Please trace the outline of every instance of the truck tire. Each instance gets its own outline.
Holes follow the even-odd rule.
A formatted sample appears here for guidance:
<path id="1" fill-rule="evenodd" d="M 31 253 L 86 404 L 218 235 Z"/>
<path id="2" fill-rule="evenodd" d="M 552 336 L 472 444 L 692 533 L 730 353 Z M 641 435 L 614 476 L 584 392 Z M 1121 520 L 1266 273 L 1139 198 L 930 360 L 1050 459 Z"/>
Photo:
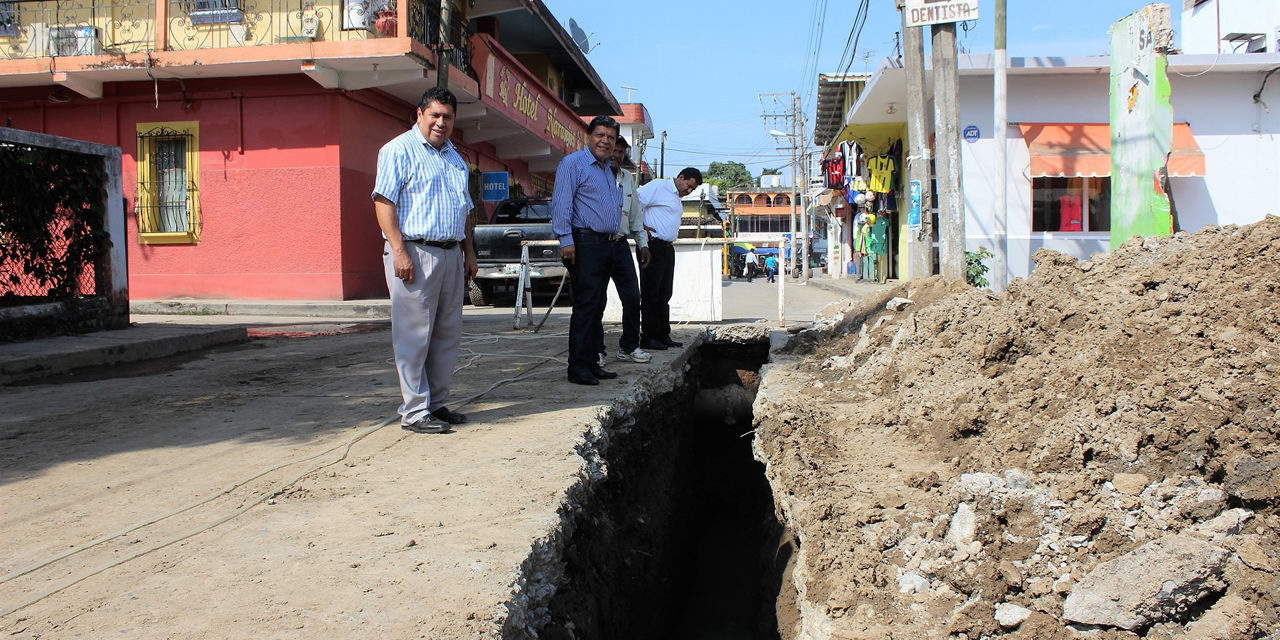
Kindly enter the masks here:
<path id="1" fill-rule="evenodd" d="M 469 300 L 473 306 L 490 306 L 493 302 L 493 288 L 491 284 L 483 283 L 474 280 L 470 280 L 468 288 L 468 296 Z"/>

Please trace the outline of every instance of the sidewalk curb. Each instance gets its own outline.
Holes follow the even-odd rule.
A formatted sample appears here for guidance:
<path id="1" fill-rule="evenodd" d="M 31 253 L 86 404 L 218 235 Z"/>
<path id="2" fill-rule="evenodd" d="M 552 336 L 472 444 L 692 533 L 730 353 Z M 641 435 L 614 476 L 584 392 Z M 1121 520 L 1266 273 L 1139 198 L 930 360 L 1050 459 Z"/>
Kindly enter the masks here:
<path id="1" fill-rule="evenodd" d="M 16 345 L 7 345 L 9 353 L 0 358 L 0 386 L 27 379 L 65 373 L 78 368 L 108 365 L 167 357 L 181 353 L 202 350 L 213 346 L 249 341 L 246 327 L 204 327 L 198 328 L 187 326 L 153 327 L 145 329 L 136 327 L 83 335 L 72 341 L 53 339 L 36 340 Z"/>
<path id="2" fill-rule="evenodd" d="M 302 301 L 292 302 L 270 301 L 178 300 L 139 300 L 130 302 L 130 313 L 142 315 L 237 315 L 260 316 L 290 316 L 302 318 L 370 318 L 383 319 L 390 318 L 391 304 L 388 300 L 343 301 Z"/>

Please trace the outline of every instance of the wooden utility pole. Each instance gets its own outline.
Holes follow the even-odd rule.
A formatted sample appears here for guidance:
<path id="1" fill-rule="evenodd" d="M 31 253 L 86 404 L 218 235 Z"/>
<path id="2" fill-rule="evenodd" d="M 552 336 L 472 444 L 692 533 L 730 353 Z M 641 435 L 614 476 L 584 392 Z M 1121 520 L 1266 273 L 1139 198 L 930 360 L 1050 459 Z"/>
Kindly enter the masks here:
<path id="1" fill-rule="evenodd" d="M 659 178 L 665 178 L 665 147 L 667 136 L 667 132 L 662 130 L 660 153 Z"/>
<path id="2" fill-rule="evenodd" d="M 931 24 L 935 106 L 935 121 L 940 222 L 940 252 L 941 274 L 948 280 L 965 283 L 965 238 L 960 143 L 958 96 L 958 73 L 956 49 L 955 23 Z"/>
<path id="3" fill-rule="evenodd" d="M 795 126 L 793 144 L 795 151 L 796 173 L 798 177 L 793 188 L 793 208 L 798 208 L 800 219 L 800 266 L 802 282 L 806 284 L 811 275 L 809 255 L 811 247 L 809 237 L 810 232 L 809 213 L 803 202 L 804 193 L 807 188 L 808 174 L 804 127 L 805 127 L 799 96 L 793 94 L 792 115 Z M 806 180 L 804 184 L 798 183 L 800 179 Z"/>
<path id="4" fill-rule="evenodd" d="M 994 138 L 996 146 L 996 164 L 994 230 L 994 255 L 991 284 L 996 291 L 1002 291 L 1008 281 L 1007 200 L 1007 143 L 1008 109 L 1007 95 L 1006 0 L 995 0 L 995 25 L 994 80 L 993 94 L 995 110 L 994 117 Z"/>
<path id="5" fill-rule="evenodd" d="M 905 208 L 910 212 L 915 205 L 911 197 L 918 184 L 920 225 L 918 229 L 909 229 L 907 249 L 908 259 L 908 279 L 928 277 L 933 274 L 933 253 L 932 196 L 930 159 L 931 153 L 928 138 L 929 131 L 924 86 L 923 27 L 906 25 L 906 13 L 903 11 L 903 52 L 907 86 L 908 153 L 905 163 L 908 200 Z M 902 11 L 903 1 L 899 0 L 898 7 Z"/>

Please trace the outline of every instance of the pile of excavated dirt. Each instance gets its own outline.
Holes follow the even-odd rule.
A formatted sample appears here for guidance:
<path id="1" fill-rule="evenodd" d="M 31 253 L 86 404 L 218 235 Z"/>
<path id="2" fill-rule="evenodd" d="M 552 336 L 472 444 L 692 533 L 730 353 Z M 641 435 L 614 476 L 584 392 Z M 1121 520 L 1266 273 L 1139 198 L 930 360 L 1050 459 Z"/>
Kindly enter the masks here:
<path id="1" fill-rule="evenodd" d="M 1135 240 L 1089 262 L 1042 249 L 1034 256 L 1036 270 L 1000 296 L 934 279 L 906 283 L 794 339 L 782 352 L 793 357 L 767 369 L 756 405 L 756 456 L 766 464 L 780 514 L 799 541 L 793 580 L 799 593 L 800 621 L 783 638 L 1241 638 L 1280 637 L 1280 393 L 1280 217 L 1253 224 Z"/>

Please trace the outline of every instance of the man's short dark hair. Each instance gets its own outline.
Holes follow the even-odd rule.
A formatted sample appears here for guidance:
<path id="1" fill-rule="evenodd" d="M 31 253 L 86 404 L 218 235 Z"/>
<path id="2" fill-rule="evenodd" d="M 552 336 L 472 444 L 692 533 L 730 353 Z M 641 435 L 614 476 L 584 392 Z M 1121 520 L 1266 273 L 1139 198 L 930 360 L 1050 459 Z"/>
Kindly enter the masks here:
<path id="1" fill-rule="evenodd" d="M 703 181 L 702 174 L 699 169 L 691 167 L 687 167 L 680 171 L 677 177 L 681 177 L 687 180 L 693 180 L 696 185 L 701 185 Z"/>
<path id="2" fill-rule="evenodd" d="M 419 111 L 425 110 L 432 102 L 436 102 L 442 105 L 450 107 L 456 115 L 457 109 L 457 101 L 456 97 L 450 90 L 440 87 L 430 87 L 423 93 L 418 106 Z"/>
<path id="3" fill-rule="evenodd" d="M 598 115 L 591 120 L 588 127 L 588 132 L 589 136 L 593 132 L 595 128 L 603 126 L 614 130 L 615 137 L 620 134 L 620 127 L 618 122 L 610 116 L 606 115 Z"/>
<path id="4" fill-rule="evenodd" d="M 620 148 L 626 149 L 630 148 L 630 144 L 623 135 L 618 135 L 616 139 L 616 143 L 622 147 Z"/>

